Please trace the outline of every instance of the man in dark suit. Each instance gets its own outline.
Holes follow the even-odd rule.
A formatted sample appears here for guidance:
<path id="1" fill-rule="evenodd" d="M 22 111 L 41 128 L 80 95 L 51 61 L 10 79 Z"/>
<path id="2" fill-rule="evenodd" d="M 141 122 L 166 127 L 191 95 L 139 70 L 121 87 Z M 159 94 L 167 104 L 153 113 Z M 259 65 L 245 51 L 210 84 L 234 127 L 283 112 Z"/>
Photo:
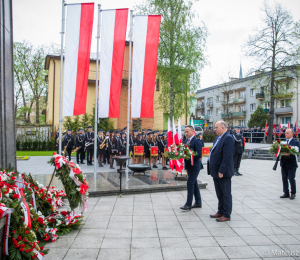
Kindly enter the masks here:
<path id="1" fill-rule="evenodd" d="M 215 125 L 215 131 L 218 136 L 215 140 L 211 151 L 209 156 L 207 165 L 208 169 L 208 173 L 213 177 L 216 193 L 218 200 L 218 211 L 215 215 L 210 215 L 211 218 L 215 218 L 219 222 L 229 221 L 232 210 L 231 180 L 231 179 L 234 174 L 234 168 L 233 155 L 235 146 L 234 141 L 232 137 L 228 132 L 227 124 L 223 121 L 218 121 Z"/>
<path id="2" fill-rule="evenodd" d="M 193 166 L 191 160 L 186 160 L 185 158 L 185 168 L 187 172 L 188 176 L 187 187 L 187 199 L 186 204 L 182 207 L 180 207 L 180 209 L 185 210 L 191 210 L 191 208 L 201 208 L 202 204 L 200 192 L 198 184 L 197 178 L 202 167 L 202 163 L 201 163 L 200 159 L 202 156 L 202 146 L 200 140 L 194 136 L 194 129 L 193 127 L 189 125 L 190 126 L 186 126 L 185 131 L 186 141 L 186 145 L 195 152 L 197 152 L 197 154 L 194 158 L 194 164 Z M 193 194 L 195 197 L 195 202 L 193 206 L 192 207 Z"/>
<path id="3" fill-rule="evenodd" d="M 298 165 L 298 160 L 297 156 L 289 154 L 290 153 L 283 153 L 283 155 L 280 162 L 282 178 L 283 186 L 283 190 L 284 194 L 279 198 L 290 198 L 291 200 L 295 199 L 296 195 L 296 183 L 295 178 L 296 172 Z M 285 130 L 285 134 L 287 141 L 287 145 L 291 146 L 295 146 L 298 147 L 298 151 L 300 151 L 300 145 L 298 141 L 294 139 L 293 138 L 294 133 L 293 129 L 289 128 Z M 290 183 L 291 193 L 290 195 L 289 190 L 288 179 Z"/>

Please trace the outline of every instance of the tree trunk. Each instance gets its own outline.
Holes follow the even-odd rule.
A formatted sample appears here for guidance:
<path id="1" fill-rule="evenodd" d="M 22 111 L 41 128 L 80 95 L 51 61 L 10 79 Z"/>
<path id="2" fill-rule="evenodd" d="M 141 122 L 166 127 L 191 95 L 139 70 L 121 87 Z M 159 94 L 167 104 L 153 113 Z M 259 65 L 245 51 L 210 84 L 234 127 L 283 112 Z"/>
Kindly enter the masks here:
<path id="1" fill-rule="evenodd" d="M 39 97 L 36 97 L 35 101 L 36 103 L 36 112 L 35 110 L 36 114 L 35 112 L 36 116 L 36 120 L 35 120 L 37 125 L 38 123 L 39 125 L 40 120 L 39 119 L 40 112 L 39 114 Z"/>

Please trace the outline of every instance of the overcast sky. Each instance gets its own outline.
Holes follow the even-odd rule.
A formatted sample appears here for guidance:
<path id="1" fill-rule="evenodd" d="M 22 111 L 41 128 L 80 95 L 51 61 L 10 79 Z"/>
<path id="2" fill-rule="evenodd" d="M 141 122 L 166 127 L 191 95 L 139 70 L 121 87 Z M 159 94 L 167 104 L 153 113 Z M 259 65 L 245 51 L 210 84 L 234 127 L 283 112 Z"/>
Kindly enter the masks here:
<path id="1" fill-rule="evenodd" d="M 228 72 L 234 77 L 239 77 L 240 62 L 241 62 L 244 76 L 254 65 L 250 60 L 243 56 L 242 50 L 242 46 L 255 27 L 260 27 L 260 17 L 263 15 L 260 9 L 263 5 L 263 0 L 200 0 L 194 4 L 194 9 L 199 17 L 195 19 L 195 24 L 199 25 L 204 22 L 209 32 L 206 54 L 209 63 L 201 72 L 201 88 L 209 87 L 220 83 L 224 80 L 228 79 Z M 60 44 L 61 18 L 61 0 L 13 0 L 14 41 L 29 41 L 34 45 L 49 45 L 52 43 Z M 126 8 L 133 9 L 134 6 L 142 2 L 141 0 L 107 0 L 105 1 L 96 1 L 95 4 L 102 4 L 102 9 L 121 8 Z M 278 0 L 277 2 L 282 3 L 291 13 L 295 21 L 300 20 L 300 0 Z M 94 24 L 92 46 L 91 52 L 96 52 L 96 25 L 97 17 L 94 17 Z M 83 2 L 92 2 L 85 0 L 71 0 L 66 3 Z M 273 5 L 275 1 L 269 0 L 268 2 Z"/>

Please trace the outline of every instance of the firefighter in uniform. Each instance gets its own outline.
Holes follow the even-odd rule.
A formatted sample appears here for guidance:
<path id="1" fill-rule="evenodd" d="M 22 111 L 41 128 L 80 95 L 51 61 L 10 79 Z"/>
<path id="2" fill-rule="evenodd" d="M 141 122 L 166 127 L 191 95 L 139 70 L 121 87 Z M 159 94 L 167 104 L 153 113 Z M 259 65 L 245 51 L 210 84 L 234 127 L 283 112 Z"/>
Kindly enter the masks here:
<path id="1" fill-rule="evenodd" d="M 244 139 L 240 132 L 240 128 L 239 127 L 235 127 L 235 130 L 232 135 L 235 142 L 234 159 L 234 172 L 235 176 L 241 176 L 243 175 L 239 173 L 240 161 L 241 163 L 242 156 L 244 149 Z"/>
<path id="2" fill-rule="evenodd" d="M 81 164 L 86 164 L 82 161 L 84 160 L 84 156 L 85 150 L 84 152 L 85 144 L 85 137 L 83 133 L 83 129 L 81 128 L 79 129 L 79 133 L 76 137 L 76 152 L 77 150 L 76 156 L 77 164 L 79 164 L 79 157 L 80 159 Z"/>
<path id="3" fill-rule="evenodd" d="M 72 130 L 70 129 L 68 129 L 68 133 L 67 134 L 64 138 L 63 145 L 64 149 L 66 149 L 68 157 L 69 157 L 69 161 L 71 161 L 71 157 L 72 149 L 76 148 L 75 147 L 74 138 L 72 134 Z"/>
<path id="4" fill-rule="evenodd" d="M 87 152 L 87 165 L 91 166 L 92 164 L 93 166 L 92 160 L 94 152 L 94 140 L 95 136 L 93 131 L 92 130 L 92 126 L 90 126 L 88 127 L 88 131 L 85 135 L 85 144 Z"/>

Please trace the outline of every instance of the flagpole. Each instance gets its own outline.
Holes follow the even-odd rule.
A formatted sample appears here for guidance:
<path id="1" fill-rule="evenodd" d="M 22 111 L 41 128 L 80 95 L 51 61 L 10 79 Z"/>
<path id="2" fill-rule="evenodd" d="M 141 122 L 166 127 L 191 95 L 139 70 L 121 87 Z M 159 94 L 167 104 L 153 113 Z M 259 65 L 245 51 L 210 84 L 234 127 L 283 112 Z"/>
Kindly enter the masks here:
<path id="1" fill-rule="evenodd" d="M 133 14 L 133 10 L 130 10 L 130 34 L 129 51 L 129 68 L 128 91 L 128 97 L 127 114 L 127 134 L 126 151 L 126 155 L 129 156 L 129 147 L 130 131 L 129 127 L 130 119 L 130 100 L 131 82 L 131 57 L 132 39 L 132 28 Z"/>
<path id="2" fill-rule="evenodd" d="M 97 132 L 98 110 L 98 96 L 99 78 L 98 74 L 99 54 L 99 46 L 100 36 L 101 16 L 101 6 L 102 5 L 98 4 L 98 16 L 97 35 L 97 42 L 96 69 L 96 74 L 95 93 L 95 110 L 94 129 L 95 133 L 94 142 L 94 179 L 95 177 L 97 165 L 97 138 L 96 138 L 98 134 Z"/>
<path id="3" fill-rule="evenodd" d="M 64 36 L 65 30 L 64 32 L 65 26 L 65 0 L 62 0 L 62 16 L 61 35 L 61 55 L 60 74 L 60 92 L 59 111 L 59 153 L 61 156 L 62 152 L 62 120 L 63 122 L 62 115 L 62 83 L 63 65 L 63 50 L 64 40 Z M 53 119 L 54 121 L 54 118 Z"/>

